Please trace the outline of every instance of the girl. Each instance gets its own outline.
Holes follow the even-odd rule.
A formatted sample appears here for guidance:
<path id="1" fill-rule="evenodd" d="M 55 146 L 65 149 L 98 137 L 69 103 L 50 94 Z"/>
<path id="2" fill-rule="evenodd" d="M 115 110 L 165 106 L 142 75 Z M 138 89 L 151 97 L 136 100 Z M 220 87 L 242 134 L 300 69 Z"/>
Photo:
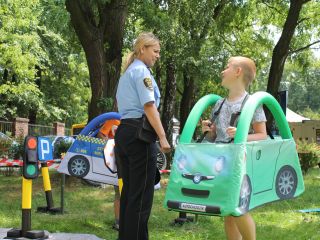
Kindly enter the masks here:
<path id="1" fill-rule="evenodd" d="M 202 131 L 208 133 L 206 136 L 207 140 L 215 142 L 226 143 L 230 143 L 234 137 L 237 130 L 236 126 L 230 126 L 230 119 L 232 114 L 238 112 L 241 108 L 241 106 L 245 100 L 249 96 L 246 90 L 255 78 L 256 70 L 255 62 L 248 58 L 239 56 L 230 58 L 226 67 L 221 73 L 222 81 L 222 86 L 229 90 L 226 100 L 220 99 L 213 108 L 212 115 L 220 109 L 219 115 L 215 119 L 213 123 L 209 120 L 202 121 Z M 228 240 L 252 240 L 256 239 L 256 235 L 255 224 L 250 214 L 248 213 L 238 217 L 231 216 L 225 217 L 225 231 Z M 266 139 L 267 135 L 266 130 L 266 118 L 262 107 L 259 107 L 255 112 L 253 117 L 251 129 L 248 136 L 248 141 L 254 141 Z"/>

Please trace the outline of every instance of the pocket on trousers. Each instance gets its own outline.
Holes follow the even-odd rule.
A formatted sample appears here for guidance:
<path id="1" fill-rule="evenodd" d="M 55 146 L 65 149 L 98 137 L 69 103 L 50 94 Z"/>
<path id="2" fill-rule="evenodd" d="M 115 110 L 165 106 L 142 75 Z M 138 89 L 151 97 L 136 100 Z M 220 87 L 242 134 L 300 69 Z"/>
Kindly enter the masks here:
<path id="1" fill-rule="evenodd" d="M 149 122 L 147 117 L 145 116 L 147 115 L 143 115 L 141 125 L 137 128 L 137 132 L 136 136 L 138 139 L 147 143 L 152 143 L 156 142 L 157 138 L 157 135 L 155 131 Z"/>

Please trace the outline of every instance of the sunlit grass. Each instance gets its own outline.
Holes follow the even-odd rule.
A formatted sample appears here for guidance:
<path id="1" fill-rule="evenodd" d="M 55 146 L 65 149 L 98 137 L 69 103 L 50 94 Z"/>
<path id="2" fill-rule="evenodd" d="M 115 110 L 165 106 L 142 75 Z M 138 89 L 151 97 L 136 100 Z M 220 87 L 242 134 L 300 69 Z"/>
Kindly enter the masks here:
<path id="1" fill-rule="evenodd" d="M 54 215 L 38 213 L 34 210 L 39 206 L 45 206 L 45 196 L 42 187 L 42 179 L 40 178 L 33 182 L 32 221 L 32 229 L 44 229 L 50 232 L 56 232 L 91 233 L 108 240 L 116 239 L 117 233 L 111 229 L 114 220 L 113 211 L 113 199 L 114 197 L 113 188 L 109 187 L 105 188 L 96 188 L 82 184 L 80 180 L 72 178 L 68 178 L 65 189 L 65 204 L 66 214 L 62 215 Z M 320 214 L 305 214 L 297 212 L 298 209 L 309 208 L 320 208 L 320 169 L 313 169 L 305 178 L 306 191 L 303 195 L 293 200 L 274 202 L 258 208 L 251 212 L 256 222 L 257 228 L 257 236 L 259 240 L 281 239 L 279 240 L 294 239 L 301 240 L 310 239 L 315 240 L 320 238 Z M 150 218 L 149 225 L 150 239 L 159 240 L 194 240 L 225 239 L 223 228 L 223 219 L 218 217 L 199 216 L 197 223 L 188 223 L 181 226 L 171 226 L 171 222 L 179 215 L 175 212 L 170 212 L 163 208 L 163 202 L 165 191 L 165 187 L 160 190 L 155 192 L 153 208 Z M 0 175 L 0 227 L 5 228 L 20 227 L 21 223 L 21 177 L 15 176 L 8 177 Z M 58 174 L 51 173 L 52 177 L 52 184 L 55 206 L 59 207 L 60 201 L 60 179 Z"/>

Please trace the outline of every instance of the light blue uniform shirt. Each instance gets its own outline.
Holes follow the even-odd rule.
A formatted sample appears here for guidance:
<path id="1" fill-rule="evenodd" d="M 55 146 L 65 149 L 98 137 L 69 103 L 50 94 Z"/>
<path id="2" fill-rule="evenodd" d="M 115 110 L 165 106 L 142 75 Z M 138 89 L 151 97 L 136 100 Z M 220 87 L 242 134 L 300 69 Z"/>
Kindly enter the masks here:
<path id="1" fill-rule="evenodd" d="M 147 67 L 141 60 L 135 59 L 132 63 L 120 78 L 117 90 L 116 98 L 117 100 L 118 110 L 121 115 L 121 119 L 134 118 L 141 118 L 144 113 L 144 105 L 149 102 L 154 102 L 158 108 L 159 107 L 161 94 L 158 87 L 150 71 Z M 147 83 L 150 82 L 150 78 L 152 83 L 152 87 Z"/>

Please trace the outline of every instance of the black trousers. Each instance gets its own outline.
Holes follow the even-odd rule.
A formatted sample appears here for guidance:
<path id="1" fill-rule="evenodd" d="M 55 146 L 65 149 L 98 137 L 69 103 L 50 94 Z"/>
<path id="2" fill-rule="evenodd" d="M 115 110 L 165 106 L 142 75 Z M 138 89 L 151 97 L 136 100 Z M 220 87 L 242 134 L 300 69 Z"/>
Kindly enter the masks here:
<path id="1" fill-rule="evenodd" d="M 123 187 L 120 200 L 120 219 L 119 240 L 148 240 L 148 222 L 152 206 L 154 189 L 156 162 L 156 147 L 155 143 L 146 143 L 136 138 L 137 127 L 125 124 L 120 124 L 116 132 L 115 141 L 115 149 L 118 165 L 118 169 L 123 180 Z"/>

